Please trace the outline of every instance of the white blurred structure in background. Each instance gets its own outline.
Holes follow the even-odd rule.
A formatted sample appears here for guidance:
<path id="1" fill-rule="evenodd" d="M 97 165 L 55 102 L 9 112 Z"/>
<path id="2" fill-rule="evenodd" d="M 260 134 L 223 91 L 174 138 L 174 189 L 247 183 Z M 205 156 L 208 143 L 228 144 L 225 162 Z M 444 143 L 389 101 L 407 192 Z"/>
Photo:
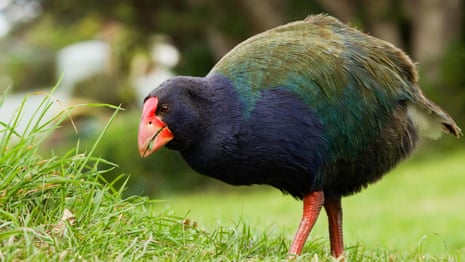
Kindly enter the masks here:
<path id="1" fill-rule="evenodd" d="M 147 96 L 150 91 L 169 78 L 174 76 L 172 70 L 178 63 L 180 59 L 180 55 L 178 50 L 174 46 L 163 41 L 157 41 L 152 45 L 151 54 L 151 63 L 156 66 L 151 67 L 147 66 L 146 62 L 141 58 L 136 57 L 133 62 L 133 66 L 131 74 L 136 91 L 137 99 L 139 104 L 142 105 L 143 99 Z M 149 68 L 149 70 L 145 69 Z"/>
<path id="2" fill-rule="evenodd" d="M 57 101 L 48 112 L 43 121 L 47 121 L 56 114 L 73 104 L 72 95 L 76 84 L 98 74 L 104 73 L 111 69 L 111 47 L 107 42 L 100 40 L 90 40 L 73 44 L 63 48 L 58 53 L 56 59 L 56 74 L 59 82 L 59 86 L 54 93 L 53 96 Z M 154 88 L 167 79 L 173 76 L 172 69 L 179 61 L 179 52 L 175 47 L 163 41 L 154 41 L 150 55 L 151 62 L 136 56 L 133 60 L 131 68 L 131 83 L 134 87 L 137 101 L 141 104 L 146 95 Z M 6 123 L 10 122 L 14 118 L 18 108 L 27 94 L 25 93 L 9 94 L 4 101 L 0 108 L 0 121 Z M 23 109 L 23 119 L 18 123 L 17 132 L 23 133 L 26 127 L 27 122 L 36 110 L 43 99 L 44 94 L 48 93 L 52 87 L 41 92 L 34 92 L 35 95 L 30 95 Z M 6 87 L 7 81 L 2 81 Z"/>
<path id="3" fill-rule="evenodd" d="M 76 43 L 63 48 L 59 52 L 56 59 L 56 75 L 61 78 L 59 91 L 64 91 L 66 95 L 70 95 L 75 85 L 81 81 L 100 73 L 103 73 L 110 68 L 110 62 L 111 50 L 109 44 L 101 40 L 91 40 Z"/>

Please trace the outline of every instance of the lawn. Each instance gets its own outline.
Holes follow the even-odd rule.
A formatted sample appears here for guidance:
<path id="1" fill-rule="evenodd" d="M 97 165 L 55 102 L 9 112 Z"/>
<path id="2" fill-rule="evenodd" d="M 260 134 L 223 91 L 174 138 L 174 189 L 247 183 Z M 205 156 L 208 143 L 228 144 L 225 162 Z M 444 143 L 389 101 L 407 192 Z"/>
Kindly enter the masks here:
<path id="1" fill-rule="evenodd" d="M 411 252 L 418 250 L 425 254 L 440 258 L 465 256 L 465 151 L 459 151 L 447 155 L 410 160 L 402 164 L 381 181 L 358 194 L 343 199 L 345 243 L 350 253 L 350 247 L 361 245 L 367 250 L 389 250 L 393 252 Z M 301 213 L 301 203 L 288 196 L 284 196 L 277 190 L 254 186 L 255 187 L 227 188 L 223 191 L 208 191 L 192 194 L 165 196 L 165 201 L 157 205 L 157 210 L 167 209 L 179 216 L 184 216 L 211 230 L 219 226 L 232 227 L 242 220 L 258 231 L 272 230 L 284 234 L 287 238 L 291 239 L 297 227 Z M 328 242 L 326 217 L 323 211 L 311 235 L 310 241 L 323 239 L 327 248 Z"/>
<path id="2" fill-rule="evenodd" d="M 0 261 L 279 261 L 287 259 L 286 253 L 299 219 L 301 206 L 299 202 L 274 190 L 263 187 L 237 188 L 222 187 L 221 191 L 209 191 L 180 196 L 173 195 L 157 199 L 136 196 L 124 198 L 125 186 L 115 189 L 112 185 L 113 181 L 105 181 L 102 175 L 117 165 L 93 155 L 114 116 L 89 150 L 81 149 L 79 142 L 65 154 L 43 153 L 37 149 L 68 114 L 61 114 L 46 121 L 45 116 L 55 99 L 45 95 L 43 102 L 31 117 L 24 135 L 16 132 L 17 123 L 22 114 L 21 107 L 10 123 L 0 123 Z M 465 258 L 464 210 L 465 186 L 464 166 L 465 150 L 421 160 L 415 159 L 403 164 L 377 185 L 358 195 L 346 199 L 343 204 L 345 208 L 346 257 L 351 261 L 433 261 L 440 260 L 459 261 Z M 325 221 L 322 216 L 298 261 L 330 261 Z"/>

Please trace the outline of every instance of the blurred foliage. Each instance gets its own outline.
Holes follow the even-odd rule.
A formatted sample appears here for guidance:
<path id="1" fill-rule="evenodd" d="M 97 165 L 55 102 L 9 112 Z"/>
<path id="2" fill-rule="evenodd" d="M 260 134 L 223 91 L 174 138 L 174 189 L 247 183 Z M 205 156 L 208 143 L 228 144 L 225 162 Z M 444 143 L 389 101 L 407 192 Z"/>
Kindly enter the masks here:
<path id="1" fill-rule="evenodd" d="M 100 30 L 102 22 L 101 17 L 95 14 L 90 13 L 78 20 L 74 23 L 66 26 L 57 21 L 56 17 L 51 14 L 45 13 L 40 19 L 28 25 L 24 25 L 24 41 L 28 43 L 29 46 L 34 47 L 47 49 L 55 51 L 70 44 L 87 39 L 92 39 Z"/>
<path id="2" fill-rule="evenodd" d="M 106 74 L 97 74 L 92 76 L 77 83 L 76 84 L 72 94 L 75 97 L 82 98 L 90 100 L 96 100 L 100 102 L 116 105 L 122 104 L 125 105 L 130 105 L 134 99 L 134 93 L 130 91 L 130 87 L 124 85 L 125 81 L 118 81 L 119 79 Z"/>
<path id="3" fill-rule="evenodd" d="M 10 52 L 0 54 L 0 72 L 10 77 L 14 84 L 14 91 L 21 91 L 52 86 L 57 78 L 55 70 L 55 56 L 57 51 L 65 46 L 85 39 L 89 39 L 95 36 L 99 29 L 101 22 L 98 16 L 94 15 L 86 16 L 69 27 L 65 27 L 61 26 L 52 15 L 45 14 L 30 24 L 22 24 L 12 36 L 0 42 L 0 48 Z"/>
<path id="4" fill-rule="evenodd" d="M 73 95 L 114 104 L 123 103 L 127 108 L 135 103 L 131 83 L 133 59 L 137 56 L 150 58 L 150 48 L 155 35 L 162 35 L 181 52 L 181 60 L 174 69 L 177 74 L 198 76 L 205 75 L 219 58 L 236 44 L 254 34 L 281 23 L 302 19 L 313 13 L 328 12 L 334 15 L 337 10 L 329 8 L 334 1 L 271 0 L 267 1 L 229 0 L 224 1 L 208 0 L 133 0 L 70 1 L 56 0 L 28 0 L 40 2 L 42 14 L 32 21 L 17 25 L 9 37 L 0 41 L 0 48 L 10 51 L 0 53 L 0 73 L 12 77 L 15 91 L 54 85 L 57 80 L 54 57 L 61 48 L 79 41 L 98 39 L 106 41 L 112 48 L 110 69 L 102 75 L 97 75 L 78 83 Z M 212 180 L 193 173 L 175 151 L 163 150 L 147 159 L 141 159 L 137 151 L 137 130 L 140 112 L 134 109 L 119 114 L 100 146 L 100 154 L 106 159 L 118 164 L 120 169 L 113 171 L 113 176 L 122 172 L 131 175 L 131 193 L 143 193 L 151 194 L 196 187 Z M 453 115 L 459 125 L 465 128 L 465 50 L 465 18 L 462 14 L 461 31 L 456 33 L 457 38 L 445 49 L 438 80 L 434 82 L 421 82 L 426 94 Z M 403 1 L 379 1 L 390 5 L 373 20 L 370 1 L 354 1 L 340 1 L 339 14 L 350 13 L 350 23 L 370 33 L 375 22 L 390 19 L 400 32 L 404 49 L 411 51 L 413 23 L 410 15 L 402 8 Z M 77 136 L 67 127 L 51 146 L 57 147 L 56 141 L 74 143 L 75 137 L 79 138 L 84 146 L 103 121 L 85 116 Z M 447 147 L 458 144 L 456 140 L 446 139 Z M 352 10 L 344 10 L 344 3 L 351 3 Z M 271 11 L 263 17 L 259 10 Z M 420 75 L 429 75 L 427 71 L 420 70 Z M 260 4 L 271 9 L 259 9 Z"/>
<path id="5" fill-rule="evenodd" d="M 441 68 L 441 87 L 432 89 L 436 91 L 435 98 L 439 104 L 447 105 L 448 109 L 456 114 L 461 121 L 465 120 L 465 76 L 464 72 L 465 66 L 465 35 L 463 41 L 457 41 L 452 43 L 446 51 Z"/>
<path id="6" fill-rule="evenodd" d="M 0 54 L 0 77 L 9 79 L 8 83 L 13 81 L 14 85 L 15 91 L 29 90 L 31 86 L 43 88 L 51 86 L 50 80 L 55 78 L 54 62 L 54 58 L 49 49 L 35 49 L 22 46 L 24 47 L 13 47 L 9 48 L 9 52 Z"/>

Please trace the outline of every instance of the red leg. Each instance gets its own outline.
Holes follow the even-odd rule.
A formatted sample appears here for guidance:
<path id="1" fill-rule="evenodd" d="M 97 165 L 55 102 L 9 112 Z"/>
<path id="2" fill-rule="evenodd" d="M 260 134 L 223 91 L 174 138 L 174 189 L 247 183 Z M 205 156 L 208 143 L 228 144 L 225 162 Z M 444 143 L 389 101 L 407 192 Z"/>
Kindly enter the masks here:
<path id="1" fill-rule="evenodd" d="M 343 233 L 342 226 L 343 228 L 342 219 L 342 214 L 341 199 L 339 198 L 337 199 L 326 199 L 324 205 L 328 218 L 329 229 L 331 249 L 331 254 L 337 259 L 343 257 L 344 250 L 343 239 Z"/>
<path id="2" fill-rule="evenodd" d="M 288 253 L 291 255 L 300 255 L 310 232 L 317 219 L 324 201 L 324 195 L 323 191 L 317 191 L 311 193 L 304 197 L 303 202 L 303 214 L 301 219 L 300 224 L 293 241 Z"/>

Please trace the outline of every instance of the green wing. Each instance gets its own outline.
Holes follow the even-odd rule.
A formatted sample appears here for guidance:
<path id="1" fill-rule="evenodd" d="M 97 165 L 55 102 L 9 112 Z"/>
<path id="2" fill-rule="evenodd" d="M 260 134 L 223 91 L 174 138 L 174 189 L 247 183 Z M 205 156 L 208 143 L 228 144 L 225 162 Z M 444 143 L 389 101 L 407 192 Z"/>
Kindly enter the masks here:
<path id="1" fill-rule="evenodd" d="M 377 95 L 393 97 L 407 92 L 416 81 L 416 75 L 413 65 L 406 55 L 387 42 L 366 35 L 341 23 L 337 20 L 331 17 L 319 15 L 310 17 L 303 21 L 296 22 L 281 26 L 257 35 L 243 42 L 232 50 L 216 64 L 210 73 L 221 73 L 233 81 L 237 90 L 246 103 L 248 110 L 252 109 L 255 101 L 262 90 L 279 86 L 284 86 L 292 89 L 307 102 L 314 106 L 314 100 L 328 99 L 334 100 L 343 95 L 350 84 L 357 84 L 360 89 L 366 88 L 362 95 L 373 98 Z"/>
<path id="2" fill-rule="evenodd" d="M 270 30 L 252 37 L 238 45 L 221 59 L 209 73 L 225 75 L 233 84 L 245 106 L 245 117 L 249 115 L 262 91 L 272 88 L 280 87 L 292 91 L 314 110 L 326 129 L 326 138 L 334 145 L 331 151 L 346 152 L 363 149 L 363 143 L 378 135 L 387 121 L 392 117 L 401 101 L 410 101 L 421 109 L 438 117 L 451 132 L 458 134 L 460 130 L 449 116 L 423 96 L 417 84 L 418 77 L 414 65 L 406 54 L 389 43 L 362 33 L 341 23 L 337 19 L 327 16 L 320 15 L 308 17 L 305 21 L 294 22 Z"/>

